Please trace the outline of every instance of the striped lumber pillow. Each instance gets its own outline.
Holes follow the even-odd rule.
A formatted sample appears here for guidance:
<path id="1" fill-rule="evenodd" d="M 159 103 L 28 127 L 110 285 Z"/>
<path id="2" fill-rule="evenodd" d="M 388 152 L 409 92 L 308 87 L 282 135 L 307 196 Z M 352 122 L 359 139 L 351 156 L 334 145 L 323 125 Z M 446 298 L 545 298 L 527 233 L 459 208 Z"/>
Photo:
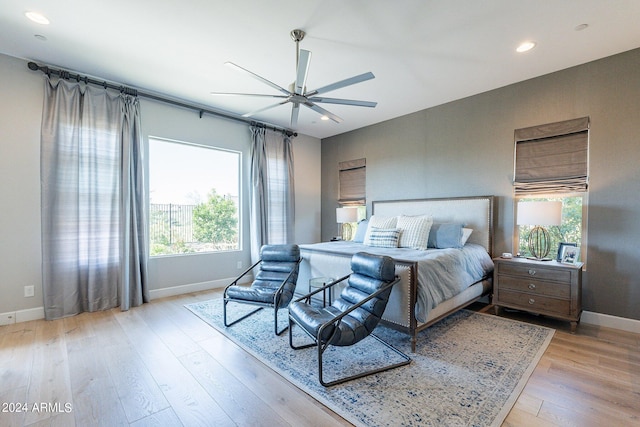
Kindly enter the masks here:
<path id="1" fill-rule="evenodd" d="M 397 248 L 400 235 L 400 230 L 395 228 L 391 229 L 387 229 L 372 227 L 370 230 L 369 241 L 368 245 L 374 247 L 393 248 Z"/>

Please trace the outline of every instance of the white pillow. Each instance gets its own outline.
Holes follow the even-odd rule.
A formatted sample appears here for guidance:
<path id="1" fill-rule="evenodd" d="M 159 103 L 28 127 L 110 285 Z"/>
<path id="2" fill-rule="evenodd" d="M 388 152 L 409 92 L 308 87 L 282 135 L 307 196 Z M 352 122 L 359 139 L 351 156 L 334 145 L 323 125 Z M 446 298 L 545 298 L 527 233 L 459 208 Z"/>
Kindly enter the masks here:
<path id="1" fill-rule="evenodd" d="M 464 246 L 470 236 L 473 231 L 473 229 L 467 228 L 462 228 L 462 234 L 461 241 L 461 245 Z"/>
<path id="2" fill-rule="evenodd" d="M 421 250 L 426 250 L 428 241 L 429 234 L 433 221 L 432 217 L 427 215 L 415 216 L 407 216 L 403 215 L 398 217 L 397 223 L 396 227 L 401 231 L 398 247 L 411 248 Z"/>
<path id="3" fill-rule="evenodd" d="M 369 219 L 367 231 L 365 235 L 364 242 L 362 242 L 366 245 L 371 245 L 370 235 L 372 228 L 392 229 L 396 228 L 397 221 L 397 217 L 380 217 L 373 214 Z"/>

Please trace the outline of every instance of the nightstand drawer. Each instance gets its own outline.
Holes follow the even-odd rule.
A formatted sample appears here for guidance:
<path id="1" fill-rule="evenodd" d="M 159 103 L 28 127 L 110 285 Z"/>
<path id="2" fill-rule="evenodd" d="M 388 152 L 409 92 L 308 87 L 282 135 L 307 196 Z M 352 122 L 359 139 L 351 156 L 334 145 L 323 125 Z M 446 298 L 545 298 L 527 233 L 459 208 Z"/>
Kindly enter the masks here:
<path id="1" fill-rule="evenodd" d="M 571 295 L 571 288 L 569 283 L 561 283 L 545 282 L 538 280 L 533 280 L 521 277 L 499 275 L 500 287 L 500 293 L 504 290 L 512 290 L 534 294 L 560 298 L 570 299 Z"/>
<path id="2" fill-rule="evenodd" d="M 570 283 L 571 279 L 571 271 L 567 269 L 547 268 L 541 266 L 524 264 L 520 265 L 513 263 L 499 263 L 497 273 L 502 275 L 503 274 L 526 277 L 544 280 L 549 280 Z"/>
<path id="3" fill-rule="evenodd" d="M 571 312 L 570 301 L 558 299 L 512 291 L 502 290 L 501 288 L 500 293 L 500 302 L 506 305 L 515 305 L 520 307 L 524 310 L 528 310 L 540 313 L 552 313 L 564 316 L 570 316 Z"/>

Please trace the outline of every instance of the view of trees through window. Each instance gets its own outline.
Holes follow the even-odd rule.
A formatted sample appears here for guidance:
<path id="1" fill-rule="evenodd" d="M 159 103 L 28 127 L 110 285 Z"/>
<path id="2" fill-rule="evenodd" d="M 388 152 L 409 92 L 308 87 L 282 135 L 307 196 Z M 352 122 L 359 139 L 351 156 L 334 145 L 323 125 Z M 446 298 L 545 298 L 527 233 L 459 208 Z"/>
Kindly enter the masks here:
<path id="1" fill-rule="evenodd" d="M 548 257 L 555 259 L 560 242 L 576 243 L 579 248 L 582 244 L 583 216 L 583 195 L 569 195 L 571 196 L 541 197 L 527 197 L 526 200 L 537 201 L 562 201 L 562 224 L 559 226 L 552 226 L 546 227 L 550 236 L 551 246 L 551 250 Z M 531 256 L 528 246 L 528 241 L 529 233 L 533 226 L 526 226 L 522 225 L 517 227 L 518 231 L 518 245 L 517 252 L 522 256 Z"/>
<path id="2" fill-rule="evenodd" d="M 240 249 L 239 208 L 241 153 L 204 146 L 160 139 L 150 138 L 149 145 L 150 230 L 149 235 L 151 256 L 238 250 Z"/>

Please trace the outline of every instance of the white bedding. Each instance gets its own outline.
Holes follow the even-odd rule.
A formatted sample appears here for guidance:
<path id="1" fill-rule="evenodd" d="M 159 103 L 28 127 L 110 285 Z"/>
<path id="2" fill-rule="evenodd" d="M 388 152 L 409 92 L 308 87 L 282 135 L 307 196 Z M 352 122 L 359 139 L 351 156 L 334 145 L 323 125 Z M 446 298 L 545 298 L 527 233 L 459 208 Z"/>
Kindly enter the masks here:
<path id="1" fill-rule="evenodd" d="M 349 255 L 362 251 L 370 253 L 390 256 L 399 261 L 417 262 L 418 267 L 417 271 L 418 279 L 415 312 L 416 321 L 425 322 L 430 310 L 442 302 L 456 296 L 475 283 L 487 277 L 493 270 L 493 263 L 485 248 L 478 244 L 468 243 L 461 249 L 436 249 L 420 250 L 405 248 L 381 248 L 369 246 L 360 243 L 346 242 L 342 241 L 300 245 L 304 255 L 304 250 L 344 254 Z"/>

